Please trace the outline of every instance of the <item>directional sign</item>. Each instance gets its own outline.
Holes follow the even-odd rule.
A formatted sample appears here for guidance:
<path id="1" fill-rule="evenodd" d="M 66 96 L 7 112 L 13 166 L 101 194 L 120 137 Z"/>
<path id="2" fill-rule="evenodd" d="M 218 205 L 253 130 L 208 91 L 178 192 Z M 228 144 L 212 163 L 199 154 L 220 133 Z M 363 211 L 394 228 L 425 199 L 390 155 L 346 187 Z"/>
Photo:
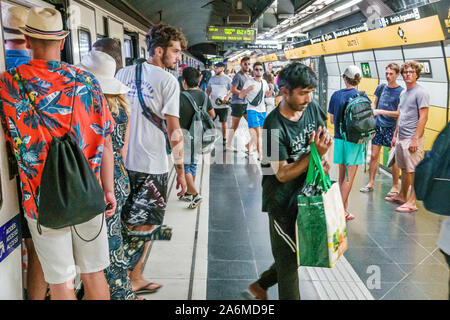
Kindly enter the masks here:
<path id="1" fill-rule="evenodd" d="M 253 43 L 256 41 L 257 31 L 255 28 L 231 27 L 217 26 L 209 26 L 207 28 L 206 37 L 208 41 L 233 42 Z"/>
<path id="2" fill-rule="evenodd" d="M 13 251 L 21 244 L 21 240 L 20 223 L 19 215 L 17 215 L 0 227 L 0 262 L 2 261 Z"/>

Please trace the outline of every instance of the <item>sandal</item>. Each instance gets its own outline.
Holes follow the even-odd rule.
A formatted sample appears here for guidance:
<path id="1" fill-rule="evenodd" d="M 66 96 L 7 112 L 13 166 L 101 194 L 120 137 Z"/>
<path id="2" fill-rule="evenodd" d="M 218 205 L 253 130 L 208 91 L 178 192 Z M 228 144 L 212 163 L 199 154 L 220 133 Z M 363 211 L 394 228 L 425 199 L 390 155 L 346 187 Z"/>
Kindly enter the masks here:
<path id="1" fill-rule="evenodd" d="M 355 219 L 355 216 L 351 215 L 353 214 L 348 213 L 345 217 L 346 220 L 351 220 Z"/>
<path id="2" fill-rule="evenodd" d="M 395 197 L 395 196 L 399 195 L 399 192 L 397 191 L 391 191 L 387 193 L 387 196 L 391 197 Z"/>
<path id="3" fill-rule="evenodd" d="M 160 284 L 152 282 L 148 282 L 147 284 L 133 292 L 136 294 L 145 294 L 154 293 L 158 291 L 162 286 Z M 151 286 L 154 286 L 152 289 Z"/>
<path id="4" fill-rule="evenodd" d="M 402 204 L 406 203 L 404 201 L 397 199 L 394 197 L 385 197 L 384 199 L 389 202 Z"/>
<path id="5" fill-rule="evenodd" d="M 419 209 L 416 207 L 417 208 L 413 208 L 406 206 L 402 205 L 400 206 L 395 209 L 395 211 L 400 212 L 408 212 L 410 213 L 415 212 Z"/>
<path id="6" fill-rule="evenodd" d="M 363 193 L 366 193 L 373 192 L 374 188 L 372 187 L 366 187 L 368 186 L 361 188 L 359 191 Z"/>

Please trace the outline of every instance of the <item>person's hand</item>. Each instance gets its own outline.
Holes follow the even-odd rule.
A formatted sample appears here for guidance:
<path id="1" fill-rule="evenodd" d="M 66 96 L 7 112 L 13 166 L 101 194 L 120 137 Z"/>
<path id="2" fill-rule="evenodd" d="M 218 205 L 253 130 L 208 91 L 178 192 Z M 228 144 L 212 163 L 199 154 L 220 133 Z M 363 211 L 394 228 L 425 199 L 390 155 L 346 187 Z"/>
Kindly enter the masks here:
<path id="1" fill-rule="evenodd" d="M 254 89 L 254 85 L 250 85 L 247 89 L 247 92 L 249 92 L 253 90 Z"/>
<path id="2" fill-rule="evenodd" d="M 396 143 L 396 139 L 397 139 L 395 135 L 394 135 L 391 142 L 391 147 L 395 147 Z"/>
<path id="3" fill-rule="evenodd" d="M 269 83 L 269 89 L 273 91 L 274 89 L 274 85 L 271 83 Z"/>
<path id="4" fill-rule="evenodd" d="M 116 199 L 113 191 L 108 191 L 104 193 L 104 200 L 107 207 L 105 211 L 105 218 L 109 218 L 113 216 L 115 213 L 117 202 L 116 204 Z"/>
<path id="5" fill-rule="evenodd" d="M 184 173 L 180 174 L 177 173 L 177 179 L 176 177 L 177 183 L 176 187 L 177 191 L 180 187 L 181 188 L 180 192 L 177 193 L 178 198 L 179 197 L 185 194 L 187 190 L 187 185 Z"/>
<path id="6" fill-rule="evenodd" d="M 412 138 L 410 143 L 409 148 L 408 148 L 411 153 L 415 153 L 418 150 L 419 142 L 417 138 Z"/>
<path id="7" fill-rule="evenodd" d="M 380 110 L 376 109 L 374 110 L 373 111 L 373 115 L 376 116 L 381 115 L 381 114 Z"/>
<path id="8" fill-rule="evenodd" d="M 329 174 L 330 166 L 329 162 L 325 159 L 322 159 L 322 166 L 326 175 L 328 175 Z"/>
<path id="9" fill-rule="evenodd" d="M 329 135 L 327 130 L 321 126 L 319 126 L 317 130 L 318 131 L 313 131 L 310 138 L 310 143 L 314 141 L 316 148 L 318 152 L 321 157 L 327 152 L 332 143 L 332 137 Z"/>

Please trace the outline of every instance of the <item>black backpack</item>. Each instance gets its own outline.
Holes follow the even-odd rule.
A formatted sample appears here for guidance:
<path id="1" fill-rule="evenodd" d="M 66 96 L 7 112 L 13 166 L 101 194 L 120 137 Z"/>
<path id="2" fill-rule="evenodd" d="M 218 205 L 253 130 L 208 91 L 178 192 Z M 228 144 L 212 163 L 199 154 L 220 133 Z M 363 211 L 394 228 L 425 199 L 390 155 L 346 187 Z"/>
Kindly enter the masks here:
<path id="1" fill-rule="evenodd" d="M 339 126 L 340 133 L 343 139 L 352 143 L 361 144 L 365 143 L 371 140 L 375 134 L 376 123 L 376 119 L 373 113 L 370 100 L 365 95 L 363 91 L 358 91 L 358 94 L 354 97 L 348 100 L 344 108 L 342 108 L 341 119 Z"/>
<path id="2" fill-rule="evenodd" d="M 188 91 L 183 91 L 182 93 L 188 100 L 192 106 L 195 112 L 193 116 L 189 130 L 189 135 L 184 137 L 186 146 L 190 147 L 191 153 L 191 158 L 201 154 L 206 154 L 212 151 L 214 144 L 216 140 L 215 127 L 214 123 L 210 116 L 206 110 L 207 108 L 208 96 L 203 91 L 204 97 L 204 101 L 203 105 L 200 109 L 195 101 Z M 185 146 L 185 153 L 187 151 Z"/>
<path id="3" fill-rule="evenodd" d="M 426 209 L 432 212 L 442 215 L 450 216 L 450 201 L 449 197 L 450 193 L 450 123 L 447 123 L 446 127 L 437 137 L 434 143 L 431 151 L 425 152 L 425 157 L 417 166 L 415 170 L 414 183 L 415 192 L 418 200 L 422 200 Z"/>
<path id="4" fill-rule="evenodd" d="M 201 73 L 203 77 L 202 76 L 202 81 L 200 82 L 207 84 L 209 81 L 212 75 L 210 71 L 211 70 L 203 70 Z"/>

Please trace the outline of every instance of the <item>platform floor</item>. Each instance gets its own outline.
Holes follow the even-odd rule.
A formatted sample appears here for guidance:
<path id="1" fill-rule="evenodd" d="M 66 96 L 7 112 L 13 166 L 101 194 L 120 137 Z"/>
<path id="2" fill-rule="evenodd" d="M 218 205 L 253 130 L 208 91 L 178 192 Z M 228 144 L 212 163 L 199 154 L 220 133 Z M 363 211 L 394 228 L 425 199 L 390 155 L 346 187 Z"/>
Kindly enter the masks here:
<path id="1" fill-rule="evenodd" d="M 273 261 L 270 245 L 267 213 L 261 213 L 261 172 L 255 158 L 246 159 L 243 152 L 236 153 L 224 152 L 220 140 L 212 155 L 205 156 L 199 167 L 196 182 L 204 199 L 199 208 L 192 210 L 186 208 L 188 203 L 177 200 L 174 181 L 174 171 L 170 176 L 170 191 L 165 223 L 173 226 L 174 234 L 171 241 L 156 241 L 151 245 L 143 274 L 150 280 L 164 285 L 157 293 L 142 296 L 148 299 L 215 299 L 243 299 L 241 294 Z M 375 190 L 369 194 L 360 193 L 358 189 L 366 183 L 368 175 L 360 166 L 350 195 L 349 210 L 357 218 L 347 223 L 349 247 L 344 256 L 333 269 L 299 267 L 301 298 L 307 300 L 348 300 L 359 300 L 448 299 L 448 284 L 449 270 L 443 256 L 436 245 L 441 223 L 444 217 L 427 212 L 419 202 L 419 212 L 412 214 L 394 212 L 395 206 L 385 201 L 384 197 L 391 187 L 391 177 L 386 173 L 381 172 L 377 175 Z M 278 299 L 277 286 L 269 288 L 269 299 Z M 238 147 L 243 149 L 244 134 L 238 137 Z M 336 178 L 336 166 L 331 171 L 331 178 Z"/>

